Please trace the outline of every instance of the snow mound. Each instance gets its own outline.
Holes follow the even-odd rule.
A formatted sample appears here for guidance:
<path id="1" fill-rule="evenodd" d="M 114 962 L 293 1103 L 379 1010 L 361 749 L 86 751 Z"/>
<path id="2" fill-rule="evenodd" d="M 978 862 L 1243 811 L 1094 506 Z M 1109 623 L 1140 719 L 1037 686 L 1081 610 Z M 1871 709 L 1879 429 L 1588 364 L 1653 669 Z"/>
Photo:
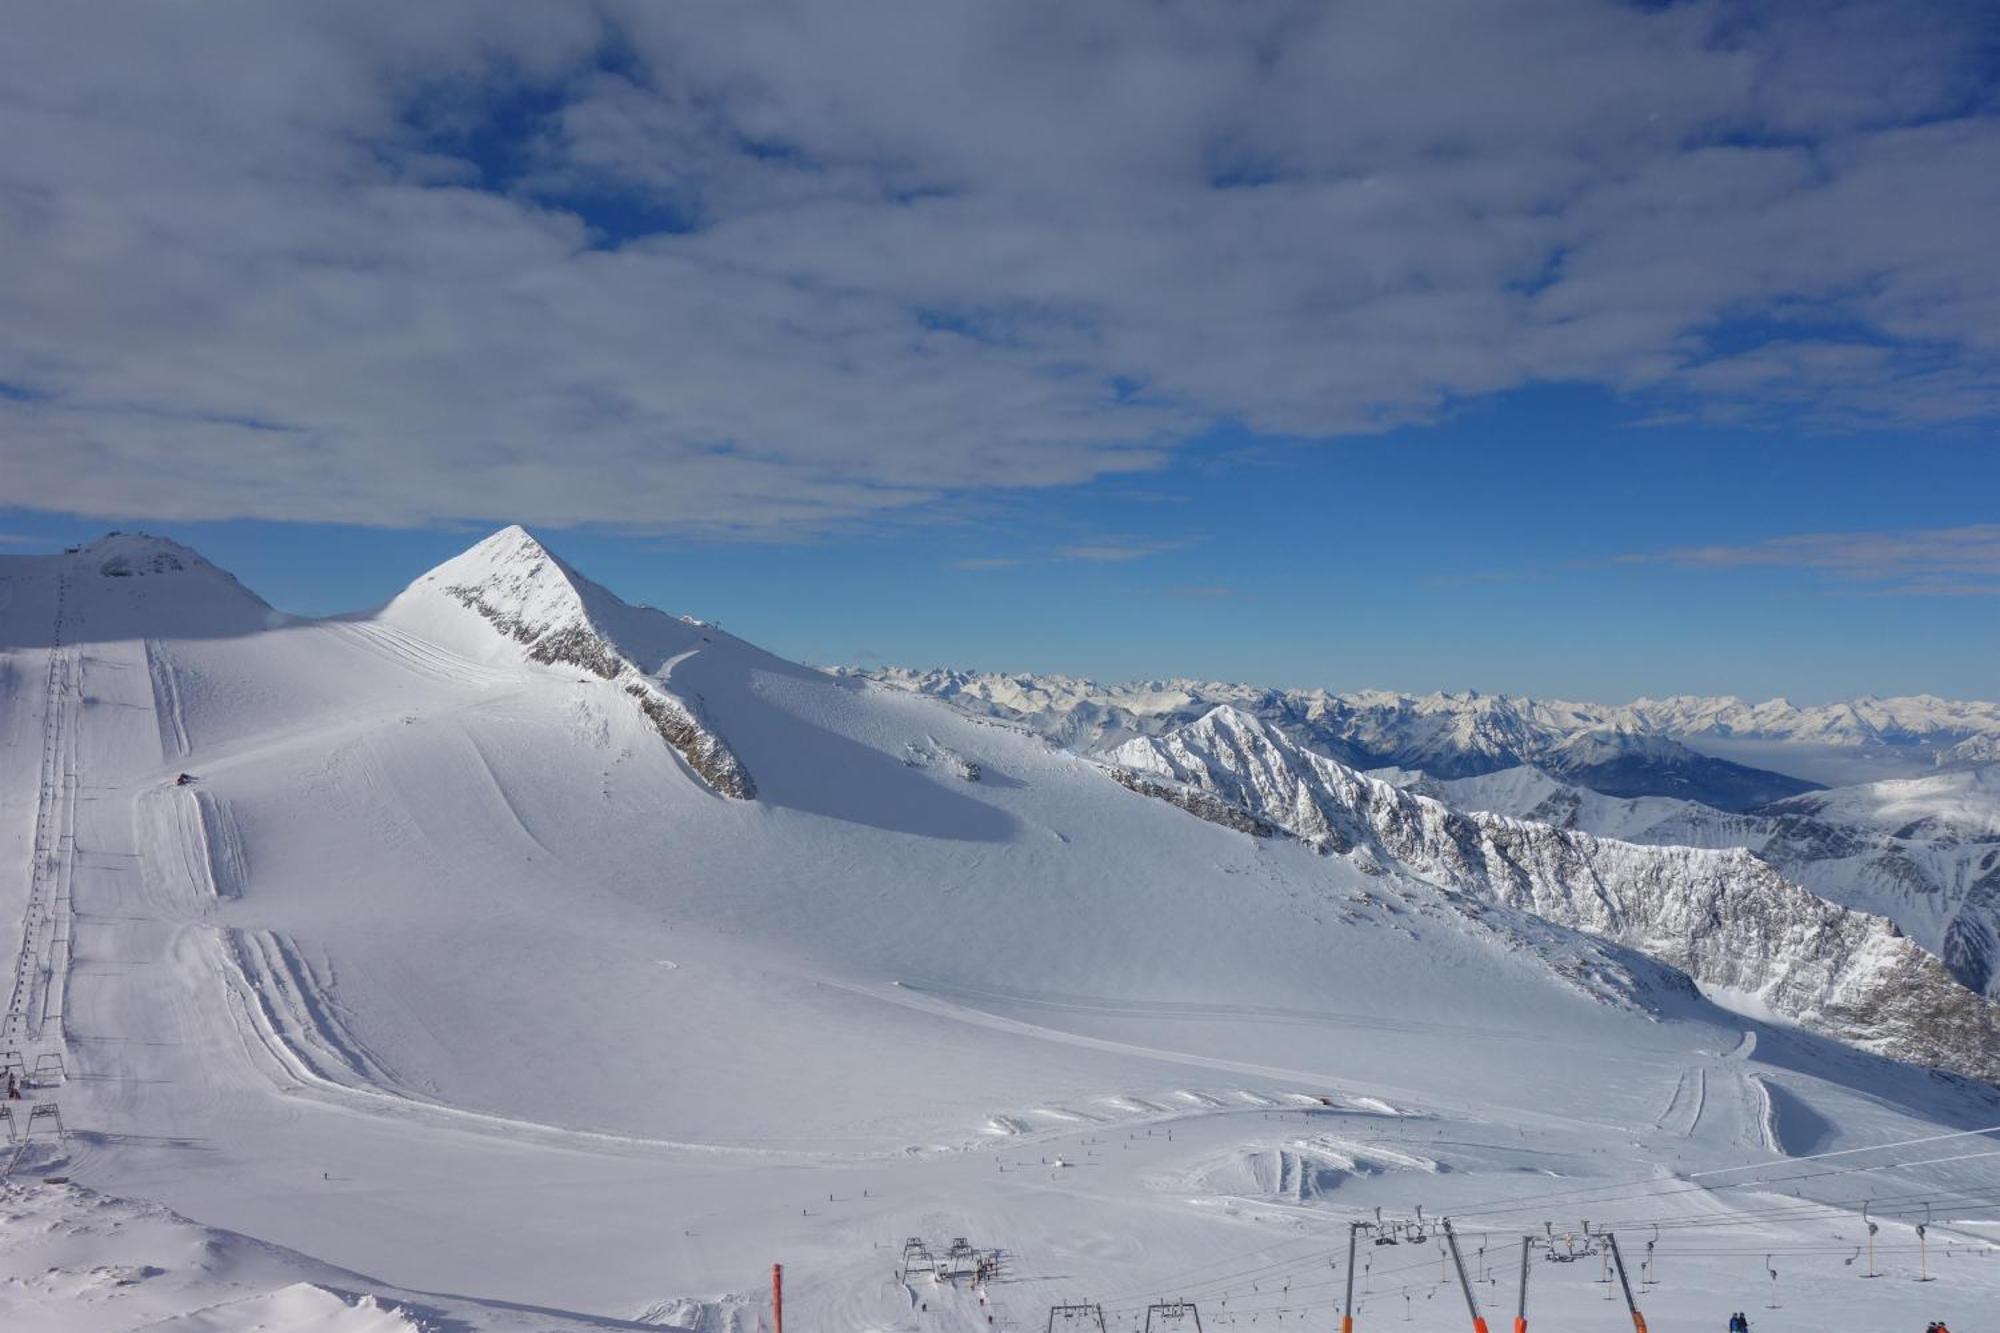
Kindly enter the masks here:
<path id="1" fill-rule="evenodd" d="M 1361 1142 L 1331 1135 L 1315 1135 L 1277 1145 L 1247 1144 L 1202 1160 L 1177 1186 L 1197 1193 L 1305 1204 L 1330 1195 L 1350 1179 L 1410 1171 L 1435 1174 L 1447 1169 L 1431 1158 L 1382 1145 Z"/>
<path id="2" fill-rule="evenodd" d="M 325 1288 L 299 1282 L 276 1291 L 234 1301 L 149 1326 L 158 1333 L 265 1333 L 270 1330 L 283 1330 L 287 1333 L 435 1333 L 445 1326 L 417 1320 L 369 1294 L 347 1299 Z"/>

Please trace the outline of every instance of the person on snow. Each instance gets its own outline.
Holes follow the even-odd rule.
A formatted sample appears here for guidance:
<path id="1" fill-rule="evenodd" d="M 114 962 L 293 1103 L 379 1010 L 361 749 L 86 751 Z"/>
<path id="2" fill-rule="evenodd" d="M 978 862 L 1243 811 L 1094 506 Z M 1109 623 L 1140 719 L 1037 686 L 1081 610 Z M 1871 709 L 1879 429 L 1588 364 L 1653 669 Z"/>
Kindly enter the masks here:
<path id="1" fill-rule="evenodd" d="M 16 1074 L 10 1071 L 7 1077 L 7 1098 L 11 1101 L 20 1101 L 22 1097 Z"/>

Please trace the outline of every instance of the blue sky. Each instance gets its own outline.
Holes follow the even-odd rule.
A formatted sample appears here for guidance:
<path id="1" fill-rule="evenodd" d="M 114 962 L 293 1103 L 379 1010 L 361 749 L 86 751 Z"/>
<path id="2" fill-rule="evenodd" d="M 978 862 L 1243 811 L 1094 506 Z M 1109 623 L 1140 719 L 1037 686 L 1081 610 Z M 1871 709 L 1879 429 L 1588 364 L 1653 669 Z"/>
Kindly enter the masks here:
<path id="1" fill-rule="evenodd" d="M 1751 554 L 1709 568 L 1660 557 L 1689 546 L 1753 553 L 1773 535 L 1948 531 L 1992 524 L 2000 455 L 1973 432 L 1926 439 L 1857 435 L 1786 439 L 1713 427 L 1633 427 L 1621 405 L 1589 390 L 1535 390 L 1467 407 L 1456 419 L 1366 444 L 1281 442 L 1221 430 L 1154 475 L 971 502 L 949 515 L 790 543 L 674 539 L 585 528 L 542 532 L 559 553 L 627 598 L 710 617 L 785 654 L 809 661 L 1063 671 L 1114 679 L 1183 674 L 1285 685 L 1506 691 L 1610 700 L 1678 692 L 1789 696 L 1800 703 L 1874 692 L 1991 697 L 2000 653 L 2000 600 L 1949 585 L 1907 556 L 1839 569 L 1756 564 Z M 324 614 L 374 605 L 484 532 L 476 526 L 401 530 L 244 522 L 145 524 L 195 544 L 284 609 Z M 105 523 L 16 511 L 0 520 L 19 553 L 93 536 Z M 1988 531 L 1970 558 L 1991 563 L 2000 532 Z"/>
<path id="2" fill-rule="evenodd" d="M 23 552 L 119 526 L 182 536 L 289 610 L 367 606 L 493 526 L 520 520 L 625 596 L 708 615 L 797 658 L 1620 697 L 1648 692 L 1993 694 L 2000 601 L 2000 264 L 2000 12 L 1965 0 L 1632 5 L 1603 0 L 1295 5 L 646 4 L 137 8 L 109 30 L 72 11 L 36 11 L 0 56 L 10 130 L 0 195 L 0 535 Z"/>

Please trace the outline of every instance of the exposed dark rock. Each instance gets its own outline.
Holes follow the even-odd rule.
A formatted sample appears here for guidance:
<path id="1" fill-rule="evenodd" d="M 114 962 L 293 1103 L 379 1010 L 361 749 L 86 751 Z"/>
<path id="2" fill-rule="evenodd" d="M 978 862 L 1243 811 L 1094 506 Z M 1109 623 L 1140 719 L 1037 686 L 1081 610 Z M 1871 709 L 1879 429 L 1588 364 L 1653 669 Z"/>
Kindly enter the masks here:
<path id="1" fill-rule="evenodd" d="M 1209 822 L 1259 837 L 1272 837 L 1283 831 L 1274 824 L 1243 809 L 1202 792 L 1146 778 L 1125 769 L 1115 767 L 1109 770 L 1115 780 L 1136 793 L 1162 800 Z"/>

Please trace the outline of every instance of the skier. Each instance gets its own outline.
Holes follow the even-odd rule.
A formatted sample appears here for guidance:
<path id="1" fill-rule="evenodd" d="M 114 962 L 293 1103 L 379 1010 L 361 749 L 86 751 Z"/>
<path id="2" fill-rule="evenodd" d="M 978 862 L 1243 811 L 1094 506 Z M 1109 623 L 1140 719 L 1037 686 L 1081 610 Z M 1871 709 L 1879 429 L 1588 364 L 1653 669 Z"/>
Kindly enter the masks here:
<path id="1" fill-rule="evenodd" d="M 16 1074 L 10 1070 L 7 1077 L 7 1098 L 11 1101 L 20 1101 L 22 1097 Z"/>

